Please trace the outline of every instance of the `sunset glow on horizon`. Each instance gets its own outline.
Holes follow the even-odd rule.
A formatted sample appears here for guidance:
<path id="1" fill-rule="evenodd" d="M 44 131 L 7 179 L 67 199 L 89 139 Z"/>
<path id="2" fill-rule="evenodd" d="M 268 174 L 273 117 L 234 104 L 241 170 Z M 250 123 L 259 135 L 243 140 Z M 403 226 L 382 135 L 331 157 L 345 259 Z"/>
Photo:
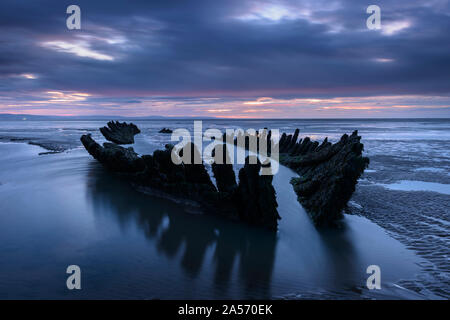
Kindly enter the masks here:
<path id="1" fill-rule="evenodd" d="M 106 98 L 100 96 L 79 92 L 48 91 L 19 103 L 1 102 L 0 107 L 1 113 L 58 116 L 81 116 L 96 115 L 138 117 L 155 116 L 184 117 L 251 118 L 326 118 L 341 117 L 345 118 L 364 117 L 404 117 L 403 111 L 407 110 L 410 116 L 427 117 L 423 110 L 448 110 L 448 97 L 404 96 L 346 97 L 319 99 L 306 98 L 280 99 L 265 97 L 253 99 L 220 98 L 216 99 L 206 98 L 176 98 L 167 97 L 147 98 L 134 101 L 124 101 L 124 98 L 109 99 L 116 102 L 99 102 Z"/>

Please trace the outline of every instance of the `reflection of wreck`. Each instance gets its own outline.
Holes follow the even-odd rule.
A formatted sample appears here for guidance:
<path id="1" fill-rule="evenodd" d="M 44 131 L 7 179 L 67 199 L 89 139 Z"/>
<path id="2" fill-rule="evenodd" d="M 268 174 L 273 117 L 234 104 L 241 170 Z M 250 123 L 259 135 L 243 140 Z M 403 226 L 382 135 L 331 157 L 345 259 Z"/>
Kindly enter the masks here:
<path id="1" fill-rule="evenodd" d="M 271 299 L 271 280 L 274 264 L 277 240 L 276 233 L 260 228 L 254 228 L 213 217 L 187 213 L 176 203 L 162 199 L 150 197 L 153 206 L 149 207 L 149 196 L 136 192 L 126 184 L 121 183 L 120 177 L 111 176 L 93 164 L 89 171 L 88 200 L 95 208 L 94 212 L 98 214 L 111 214 L 120 226 L 125 228 L 130 222 L 134 223 L 150 242 L 156 246 L 158 252 L 170 259 L 178 259 L 178 253 L 181 253 L 180 265 L 189 277 L 194 278 L 201 276 L 202 272 L 202 267 L 213 268 L 214 280 L 214 286 L 221 296 L 227 294 L 227 290 L 233 283 L 233 270 L 237 266 L 236 271 L 242 285 L 243 297 L 251 299 Z M 212 264 L 208 263 L 207 249 L 213 247 Z M 259 262 L 255 268 L 255 261 Z"/>
<path id="2" fill-rule="evenodd" d="M 188 144 L 182 149 L 191 155 L 191 162 L 176 165 L 172 161 L 171 154 L 173 146 L 167 144 L 164 150 L 157 150 L 151 155 L 140 156 L 131 148 L 120 147 L 117 143 L 127 144 L 134 140 L 134 135 L 140 132 L 134 124 L 119 123 L 109 126 L 108 134 L 101 130 L 105 138 L 116 143 L 107 143 L 102 146 L 95 142 L 90 135 L 82 135 L 81 140 L 88 152 L 108 169 L 122 174 L 134 184 L 142 188 L 148 188 L 162 194 L 197 202 L 205 211 L 252 224 L 276 229 L 278 216 L 275 191 L 272 185 L 272 175 L 260 175 L 261 164 L 257 161 L 251 161 L 252 156 L 246 157 L 246 163 L 239 173 L 239 183 L 237 183 L 232 165 L 228 164 L 222 159 L 215 158 L 212 167 L 217 187 L 213 184 L 203 162 L 195 165 L 194 158 L 199 156 L 194 144 Z M 283 135 L 279 142 L 282 163 L 300 173 L 301 177 L 291 181 L 301 202 L 309 212 L 314 222 L 318 224 L 333 222 L 342 216 L 341 211 L 351 197 L 358 179 L 367 165 L 368 159 L 361 156 L 363 145 L 359 142 L 360 138 L 355 131 L 350 137 L 345 134 L 337 144 L 331 144 L 325 140 L 321 145 L 306 138 L 302 141 L 297 142 L 299 130 L 292 136 Z M 217 145 L 215 154 L 228 158 L 226 145 Z M 271 139 L 270 131 L 263 139 Z"/>

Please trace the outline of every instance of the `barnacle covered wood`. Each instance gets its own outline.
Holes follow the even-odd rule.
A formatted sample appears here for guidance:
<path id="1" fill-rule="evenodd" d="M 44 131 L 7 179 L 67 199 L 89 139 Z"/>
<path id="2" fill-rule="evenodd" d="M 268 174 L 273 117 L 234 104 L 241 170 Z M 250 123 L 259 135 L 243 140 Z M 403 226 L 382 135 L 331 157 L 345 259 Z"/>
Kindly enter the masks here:
<path id="1" fill-rule="evenodd" d="M 321 144 L 311 141 L 309 137 L 297 141 L 299 130 L 297 129 L 293 136 L 283 134 L 279 141 L 280 159 L 281 163 L 293 169 L 299 174 L 300 178 L 293 178 L 291 182 L 300 202 L 310 215 L 316 225 L 333 224 L 342 217 L 342 211 L 352 196 L 359 178 L 369 163 L 369 159 L 362 156 L 363 146 L 356 130 L 349 136 L 345 133 L 339 141 L 333 144 L 326 139 Z"/>
<path id="2" fill-rule="evenodd" d="M 117 121 L 111 121 L 106 124 L 108 125 L 99 129 L 103 135 L 107 140 L 117 144 L 133 144 L 135 135 L 141 133 L 137 126 L 131 123 L 127 123 L 125 122 L 121 123 Z"/>

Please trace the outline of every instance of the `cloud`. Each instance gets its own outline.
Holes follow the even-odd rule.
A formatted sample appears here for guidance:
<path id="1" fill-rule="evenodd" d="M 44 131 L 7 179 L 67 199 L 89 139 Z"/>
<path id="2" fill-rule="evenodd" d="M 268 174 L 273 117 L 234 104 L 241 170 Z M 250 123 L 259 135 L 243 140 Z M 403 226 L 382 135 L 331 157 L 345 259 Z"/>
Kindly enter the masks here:
<path id="1" fill-rule="evenodd" d="M 84 57 L 93 59 L 98 60 L 102 60 L 113 61 L 115 58 L 109 55 L 97 52 L 91 49 L 87 43 L 79 41 L 75 43 L 71 43 L 63 41 L 50 41 L 46 42 L 43 42 L 41 46 L 61 52 L 70 53 L 80 57 Z"/>
<path id="2" fill-rule="evenodd" d="M 33 80 L 39 78 L 35 75 L 30 73 L 26 73 L 19 75 L 27 79 Z"/>
<path id="3" fill-rule="evenodd" d="M 382 34 L 390 36 L 398 33 L 407 29 L 411 27 L 411 22 L 410 22 L 406 20 L 402 21 L 396 21 L 385 23 L 383 23 L 382 28 L 381 30 Z"/>
<path id="4" fill-rule="evenodd" d="M 388 96 L 448 96 L 450 92 L 450 43 L 448 34 L 450 10 L 446 2 L 438 0 L 425 4 L 417 0 L 402 2 L 390 0 L 380 0 L 382 30 L 369 30 L 364 26 L 367 17 L 365 5 L 356 0 L 316 1 L 293 1 L 231 0 L 222 2 L 202 0 L 165 1 L 113 1 L 78 1 L 82 14 L 82 30 L 66 30 L 65 4 L 49 0 L 27 3 L 9 0 L 0 3 L 0 96 L 21 102 L 19 93 L 34 96 L 50 91 L 89 93 L 81 112 L 133 112 L 141 114 L 161 111 L 167 114 L 210 113 L 204 110 L 218 110 L 218 114 L 238 111 L 226 104 L 248 106 L 247 110 L 259 110 L 252 105 L 242 105 L 241 101 L 256 102 L 264 96 L 275 101 L 259 101 L 264 108 L 277 100 L 277 105 L 265 109 L 275 109 L 295 103 L 313 108 L 314 103 L 295 99 L 305 99 L 325 101 L 342 97 L 361 97 Z M 221 105 L 213 105 L 209 98 L 223 99 Z M 70 108 L 52 102 L 51 108 Z M 105 104 L 101 110 L 97 102 Z"/>

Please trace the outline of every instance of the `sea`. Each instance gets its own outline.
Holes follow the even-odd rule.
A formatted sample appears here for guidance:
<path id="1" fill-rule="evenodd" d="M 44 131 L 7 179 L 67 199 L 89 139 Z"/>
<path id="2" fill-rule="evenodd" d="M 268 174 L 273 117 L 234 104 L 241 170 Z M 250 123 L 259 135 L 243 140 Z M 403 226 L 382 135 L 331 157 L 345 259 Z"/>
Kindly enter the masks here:
<path id="1" fill-rule="evenodd" d="M 300 128 L 300 136 L 321 142 L 326 137 L 333 142 L 357 129 L 364 145 L 364 155 L 370 158 L 370 165 L 360 179 L 338 228 L 316 228 L 299 202 L 289 181 L 298 174 L 281 165 L 273 180 L 281 219 L 275 232 L 223 219 L 212 214 L 192 212 L 183 203 L 139 192 L 118 176 L 104 169 L 81 145 L 80 136 L 89 133 L 99 142 L 106 142 L 98 130 L 110 120 L 0 120 L 0 299 L 450 299 L 450 119 L 326 119 L 246 120 L 201 119 L 202 129 L 278 129 L 289 134 Z M 141 131 L 132 147 L 139 154 L 149 154 L 171 142 L 171 134 L 158 133 L 162 128 L 194 130 L 194 119 L 133 120 Z M 81 274 L 81 290 L 69 290 L 66 284 L 70 265 L 80 266 Z M 380 268 L 381 289 L 369 289 L 367 283 L 372 265 Z"/>

